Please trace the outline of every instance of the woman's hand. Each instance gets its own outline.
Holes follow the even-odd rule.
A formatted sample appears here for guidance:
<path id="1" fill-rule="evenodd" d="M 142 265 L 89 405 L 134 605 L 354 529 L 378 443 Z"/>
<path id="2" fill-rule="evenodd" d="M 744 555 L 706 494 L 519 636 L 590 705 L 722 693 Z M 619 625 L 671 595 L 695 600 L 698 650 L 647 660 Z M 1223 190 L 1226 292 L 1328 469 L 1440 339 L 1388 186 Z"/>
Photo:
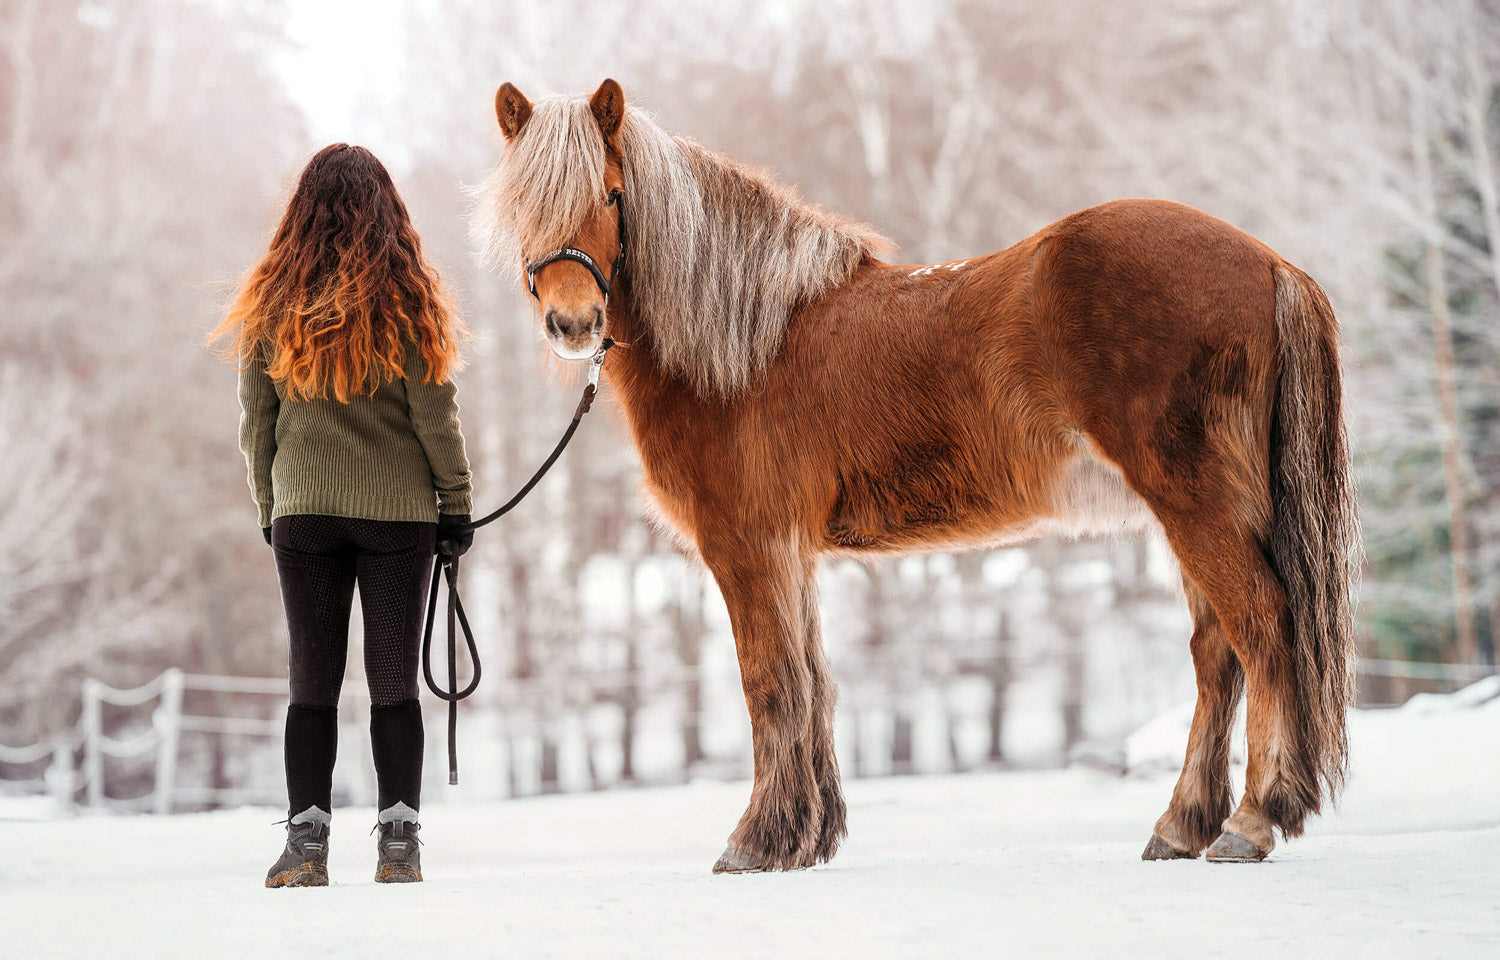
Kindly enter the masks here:
<path id="1" fill-rule="evenodd" d="M 440 513 L 437 526 L 437 552 L 442 555 L 457 558 L 467 552 L 473 542 L 473 531 L 469 526 L 471 518 L 469 514 L 454 514 Z"/>

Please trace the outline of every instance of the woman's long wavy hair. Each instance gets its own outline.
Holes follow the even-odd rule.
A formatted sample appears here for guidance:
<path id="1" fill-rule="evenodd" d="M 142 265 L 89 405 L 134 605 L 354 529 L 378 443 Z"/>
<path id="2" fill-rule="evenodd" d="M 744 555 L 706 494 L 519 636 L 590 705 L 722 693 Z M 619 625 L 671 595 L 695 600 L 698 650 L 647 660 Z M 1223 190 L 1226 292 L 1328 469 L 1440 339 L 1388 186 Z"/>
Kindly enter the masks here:
<path id="1" fill-rule="evenodd" d="M 220 355 L 245 364 L 260 351 L 269 376 L 283 385 L 286 395 L 295 400 L 334 396 L 340 403 L 402 376 L 407 348 L 416 347 L 427 364 L 424 382 L 444 382 L 460 364 L 458 345 L 467 335 L 436 271 L 423 260 L 420 240 L 386 169 L 367 148 L 339 143 L 323 148 L 307 164 L 266 255 L 246 278 L 224 321 L 210 336 L 210 341 L 229 340 Z"/>

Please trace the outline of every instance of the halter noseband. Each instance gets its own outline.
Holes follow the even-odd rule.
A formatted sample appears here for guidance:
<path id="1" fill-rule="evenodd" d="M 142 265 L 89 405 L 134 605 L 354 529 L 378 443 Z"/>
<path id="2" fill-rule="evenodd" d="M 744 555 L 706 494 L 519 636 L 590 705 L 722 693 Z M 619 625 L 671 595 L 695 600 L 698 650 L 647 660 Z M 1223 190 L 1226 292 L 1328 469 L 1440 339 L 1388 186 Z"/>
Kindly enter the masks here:
<path id="1" fill-rule="evenodd" d="M 612 266 L 610 276 L 606 277 L 595 259 L 583 251 L 569 246 L 562 247 L 534 261 L 526 262 L 525 269 L 529 291 L 535 299 L 540 299 L 536 289 L 536 274 L 545 267 L 560 260 L 571 260 L 581 264 L 590 270 L 606 300 L 609 295 L 613 280 L 618 277 L 624 261 L 626 246 L 626 227 L 623 206 L 623 191 L 616 189 L 609 193 L 609 204 L 617 206 L 619 250 Z"/>

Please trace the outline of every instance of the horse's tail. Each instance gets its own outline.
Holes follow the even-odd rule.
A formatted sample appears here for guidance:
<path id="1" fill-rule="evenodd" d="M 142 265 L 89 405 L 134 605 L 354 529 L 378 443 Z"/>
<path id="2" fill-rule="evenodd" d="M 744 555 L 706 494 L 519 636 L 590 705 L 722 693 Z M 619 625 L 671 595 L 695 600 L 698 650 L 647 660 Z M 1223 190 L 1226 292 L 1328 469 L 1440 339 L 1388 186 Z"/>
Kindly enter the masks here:
<path id="1" fill-rule="evenodd" d="M 1354 644 L 1352 594 L 1360 550 L 1342 402 L 1336 317 L 1326 296 L 1315 280 L 1284 262 L 1275 268 L 1275 318 L 1279 344 L 1280 372 L 1271 428 L 1270 461 L 1271 504 L 1270 554 L 1286 593 L 1300 767 L 1304 798 L 1266 798 L 1290 809 L 1266 811 L 1292 835 L 1299 833 L 1303 814 L 1318 811 L 1320 791 L 1333 801 L 1342 786 L 1347 763 L 1346 712 L 1352 700 Z"/>

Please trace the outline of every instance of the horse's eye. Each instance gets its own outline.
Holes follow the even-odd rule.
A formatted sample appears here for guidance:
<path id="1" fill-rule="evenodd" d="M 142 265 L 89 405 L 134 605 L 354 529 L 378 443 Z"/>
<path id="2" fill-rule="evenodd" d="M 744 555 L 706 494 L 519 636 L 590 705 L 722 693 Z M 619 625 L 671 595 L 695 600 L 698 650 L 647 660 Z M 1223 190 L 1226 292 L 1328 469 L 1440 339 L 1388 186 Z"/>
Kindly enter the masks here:
<path id="1" fill-rule="evenodd" d="M 611 191 L 608 195 L 606 201 L 606 206 L 614 206 L 620 194 L 618 191 Z"/>

